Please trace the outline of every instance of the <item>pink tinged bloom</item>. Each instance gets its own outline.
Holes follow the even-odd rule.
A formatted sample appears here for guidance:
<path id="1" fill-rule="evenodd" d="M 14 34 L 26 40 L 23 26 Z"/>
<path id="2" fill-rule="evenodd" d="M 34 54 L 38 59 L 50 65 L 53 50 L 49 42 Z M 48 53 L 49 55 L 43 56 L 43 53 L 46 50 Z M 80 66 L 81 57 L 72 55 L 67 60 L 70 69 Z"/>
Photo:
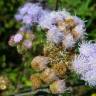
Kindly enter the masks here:
<path id="1" fill-rule="evenodd" d="M 23 35 L 19 33 L 17 33 L 14 37 L 14 41 L 15 43 L 19 43 L 23 38 Z"/>
<path id="2" fill-rule="evenodd" d="M 32 48 L 32 41 L 28 40 L 24 40 L 23 45 L 27 48 L 29 49 Z"/>

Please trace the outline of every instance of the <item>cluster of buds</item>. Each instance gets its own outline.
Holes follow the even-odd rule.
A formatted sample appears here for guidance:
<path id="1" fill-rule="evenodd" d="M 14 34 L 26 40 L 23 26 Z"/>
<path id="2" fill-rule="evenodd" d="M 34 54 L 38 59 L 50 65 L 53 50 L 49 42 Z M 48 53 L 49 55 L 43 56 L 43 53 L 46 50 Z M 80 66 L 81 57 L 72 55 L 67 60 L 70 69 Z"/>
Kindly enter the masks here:
<path id="1" fill-rule="evenodd" d="M 64 64 L 56 64 L 56 67 L 54 63 L 54 66 L 50 66 L 50 59 L 48 57 L 42 56 L 38 56 L 34 58 L 33 59 L 31 64 L 32 68 L 33 69 L 37 72 L 31 76 L 32 88 L 33 89 L 43 88 L 41 87 L 44 86 L 44 85 L 49 87 L 49 91 L 50 89 L 51 93 L 55 94 L 58 93 L 62 93 L 64 92 L 66 88 L 64 78 L 61 78 L 61 75 L 64 76 L 67 69 L 65 69 L 67 68 L 62 65 Z M 37 74 L 39 75 L 36 75 Z"/>
<path id="2" fill-rule="evenodd" d="M 9 40 L 9 45 L 12 46 L 16 46 L 17 47 L 17 51 L 20 53 L 23 53 L 32 48 L 32 44 L 34 39 L 35 39 L 35 35 L 29 30 L 24 30 L 22 27 L 16 34 L 11 36 Z"/>
<path id="3" fill-rule="evenodd" d="M 9 85 L 9 81 L 7 77 L 5 76 L 0 76 L 0 90 L 2 91 L 7 89 Z"/>

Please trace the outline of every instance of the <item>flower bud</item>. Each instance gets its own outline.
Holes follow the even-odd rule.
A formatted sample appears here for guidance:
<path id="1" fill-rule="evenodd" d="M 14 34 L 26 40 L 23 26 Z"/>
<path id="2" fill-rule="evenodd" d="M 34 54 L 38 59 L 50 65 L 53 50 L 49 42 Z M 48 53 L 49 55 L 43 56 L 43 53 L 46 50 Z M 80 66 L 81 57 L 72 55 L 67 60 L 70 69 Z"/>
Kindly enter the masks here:
<path id="1" fill-rule="evenodd" d="M 41 87 L 42 83 L 39 77 L 40 76 L 34 75 L 31 76 L 32 88 L 33 90 L 37 89 Z"/>
<path id="2" fill-rule="evenodd" d="M 58 79 L 54 71 L 52 70 L 54 69 L 48 68 L 44 70 L 41 74 L 41 80 L 42 80 L 46 83 L 48 84 L 52 82 L 53 81 Z"/>
<path id="3" fill-rule="evenodd" d="M 24 40 L 23 42 L 23 46 L 28 49 L 31 49 L 32 47 L 32 41 L 28 40 Z"/>
<path id="4" fill-rule="evenodd" d="M 48 57 L 40 56 L 36 56 L 38 57 L 35 57 L 32 61 L 31 65 L 33 69 L 35 69 L 37 71 L 41 71 L 45 69 L 46 67 L 47 69 L 47 63 L 48 65 L 49 61 Z"/>
<path id="5" fill-rule="evenodd" d="M 50 91 L 54 94 L 63 93 L 64 92 L 66 88 L 64 80 L 60 80 L 53 82 L 50 86 Z"/>
<path id="6" fill-rule="evenodd" d="M 9 82 L 7 77 L 3 76 L 0 76 L 0 90 L 6 90 L 8 86 L 8 82 Z"/>

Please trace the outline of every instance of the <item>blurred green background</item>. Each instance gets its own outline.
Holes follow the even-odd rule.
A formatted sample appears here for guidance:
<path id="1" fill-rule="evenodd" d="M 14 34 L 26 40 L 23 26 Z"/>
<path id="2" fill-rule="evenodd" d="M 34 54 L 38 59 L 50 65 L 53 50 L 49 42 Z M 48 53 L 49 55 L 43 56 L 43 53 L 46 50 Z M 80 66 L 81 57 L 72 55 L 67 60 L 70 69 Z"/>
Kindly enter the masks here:
<path id="1" fill-rule="evenodd" d="M 15 33 L 19 29 L 20 25 L 19 22 L 18 24 L 14 18 L 14 15 L 17 11 L 18 7 L 19 7 L 27 0 L 0 0 L 0 74 L 7 72 L 4 70 L 9 70 L 11 71 L 7 71 L 13 73 L 18 71 L 14 70 L 19 67 L 22 62 L 21 58 L 22 56 L 17 53 L 16 48 L 13 48 L 8 45 L 8 41 L 10 36 Z M 56 6 L 61 9 L 62 8 L 64 8 L 71 12 L 74 15 L 76 15 L 80 17 L 84 20 L 86 21 L 86 30 L 87 28 L 86 32 L 88 33 L 88 39 L 93 40 L 95 40 L 96 38 L 96 0 L 44 0 L 47 2 L 47 6 L 52 9 L 56 9 Z M 13 75 L 15 76 L 14 74 L 10 74 L 13 76 Z M 13 67 L 13 71 L 12 69 Z"/>

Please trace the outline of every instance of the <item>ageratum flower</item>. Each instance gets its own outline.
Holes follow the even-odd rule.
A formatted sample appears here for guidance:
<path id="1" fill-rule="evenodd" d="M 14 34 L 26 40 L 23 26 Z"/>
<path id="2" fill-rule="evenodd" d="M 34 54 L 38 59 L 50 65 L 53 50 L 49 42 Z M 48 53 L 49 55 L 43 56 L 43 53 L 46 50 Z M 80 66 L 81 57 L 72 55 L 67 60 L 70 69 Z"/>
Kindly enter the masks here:
<path id="1" fill-rule="evenodd" d="M 96 68 L 94 69 L 89 71 L 84 74 L 83 73 L 82 79 L 87 81 L 90 86 L 96 86 Z M 95 61 L 95 63 L 96 63 L 96 62 Z M 95 67 L 96 67 L 96 66 L 95 65 Z"/>
<path id="2" fill-rule="evenodd" d="M 66 17 L 70 15 L 70 13 L 65 10 L 61 11 L 56 11 L 58 12 L 54 11 L 50 12 L 44 15 L 43 18 L 42 17 L 39 23 L 39 25 L 40 25 L 42 29 L 49 29 L 55 26 L 56 22 L 60 20 L 62 20 Z"/>
<path id="3" fill-rule="evenodd" d="M 56 44 L 58 44 L 63 40 L 64 36 L 65 35 L 61 32 L 55 27 L 51 28 L 47 33 L 47 40 Z"/>
<path id="4" fill-rule="evenodd" d="M 75 39 L 78 40 L 80 38 L 82 38 L 83 39 L 85 35 L 85 29 L 83 25 L 78 25 L 74 28 L 73 28 L 72 32 Z"/>
<path id="5" fill-rule="evenodd" d="M 19 33 L 18 32 L 15 36 L 14 34 L 14 41 L 15 43 L 19 43 L 23 38 L 23 35 Z"/>
<path id="6" fill-rule="evenodd" d="M 65 49 L 70 48 L 72 48 L 74 46 L 75 42 L 75 41 L 72 35 L 70 34 L 69 34 L 65 36 L 62 42 L 62 44 Z"/>
<path id="7" fill-rule="evenodd" d="M 88 57 L 95 56 L 96 54 L 96 44 L 94 42 L 94 44 L 90 42 L 84 42 L 80 45 L 79 52 L 80 50 L 80 54 L 82 54 Z"/>
<path id="8" fill-rule="evenodd" d="M 24 5 L 20 8 L 19 8 L 18 12 L 15 16 L 16 20 L 18 21 L 22 21 L 22 23 L 32 25 L 34 23 L 38 23 L 39 19 L 40 19 L 42 14 L 43 14 L 43 10 L 41 6 L 38 5 L 40 4 L 35 3 L 37 4 L 27 3 Z"/>
<path id="9" fill-rule="evenodd" d="M 96 86 L 96 74 L 95 76 L 96 72 L 96 43 L 90 43 L 92 42 L 85 43 L 85 41 L 82 45 L 81 43 L 80 49 L 79 47 L 80 53 L 77 57 L 76 55 L 72 64 L 73 68 L 76 72 L 76 73 L 81 75 L 81 79 L 85 80 L 90 86 Z"/>

